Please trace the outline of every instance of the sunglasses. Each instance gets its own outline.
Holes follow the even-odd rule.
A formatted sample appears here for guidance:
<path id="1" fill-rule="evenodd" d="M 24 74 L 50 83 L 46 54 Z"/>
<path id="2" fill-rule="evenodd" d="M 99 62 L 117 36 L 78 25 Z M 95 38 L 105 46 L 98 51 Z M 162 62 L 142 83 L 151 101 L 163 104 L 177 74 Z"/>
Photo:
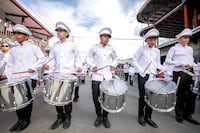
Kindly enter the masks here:
<path id="1" fill-rule="evenodd" d="M 68 32 L 66 30 L 62 29 L 57 29 L 54 31 L 61 32 Z"/>
<path id="2" fill-rule="evenodd" d="M 7 45 L 3 45 L 0 47 L 10 47 Z"/>

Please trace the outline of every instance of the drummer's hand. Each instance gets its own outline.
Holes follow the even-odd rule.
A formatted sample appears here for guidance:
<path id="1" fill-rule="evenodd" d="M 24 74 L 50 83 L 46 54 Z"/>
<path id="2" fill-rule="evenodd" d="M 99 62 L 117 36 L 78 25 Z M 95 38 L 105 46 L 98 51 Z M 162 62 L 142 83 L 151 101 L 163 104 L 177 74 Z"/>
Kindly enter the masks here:
<path id="1" fill-rule="evenodd" d="M 7 79 L 6 75 L 0 75 L 0 80 L 3 80 Z"/>
<path id="2" fill-rule="evenodd" d="M 31 73 L 36 72 L 32 69 L 28 69 L 28 72 Z"/>
<path id="3" fill-rule="evenodd" d="M 80 67 L 78 67 L 76 71 L 76 72 L 80 72 L 78 73 L 82 72 L 82 68 Z"/>
<path id="4" fill-rule="evenodd" d="M 110 66 L 111 71 L 115 71 L 115 67 L 114 66 Z"/>
<path id="5" fill-rule="evenodd" d="M 98 70 L 96 66 L 92 68 L 92 72 L 97 72 L 97 70 Z"/>
<path id="6" fill-rule="evenodd" d="M 46 70 L 49 70 L 49 65 L 45 64 L 43 64 L 42 68 Z"/>
<path id="7" fill-rule="evenodd" d="M 190 64 L 186 64 L 185 66 L 186 68 L 190 68 L 192 66 Z"/>

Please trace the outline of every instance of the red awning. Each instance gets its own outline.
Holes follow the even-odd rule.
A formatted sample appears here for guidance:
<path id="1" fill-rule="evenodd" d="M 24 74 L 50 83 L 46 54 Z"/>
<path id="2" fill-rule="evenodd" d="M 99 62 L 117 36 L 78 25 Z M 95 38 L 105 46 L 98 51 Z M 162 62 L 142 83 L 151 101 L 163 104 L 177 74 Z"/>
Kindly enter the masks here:
<path id="1" fill-rule="evenodd" d="M 49 31 L 35 18 L 23 7 L 15 0 L 1 0 L 0 3 L 0 18 L 6 21 L 9 21 L 13 23 L 14 24 L 18 24 L 16 23 L 22 24 L 22 23 L 26 26 L 32 31 L 33 35 L 34 36 L 39 38 L 43 38 L 45 37 L 46 39 L 52 37 L 52 33 Z"/>

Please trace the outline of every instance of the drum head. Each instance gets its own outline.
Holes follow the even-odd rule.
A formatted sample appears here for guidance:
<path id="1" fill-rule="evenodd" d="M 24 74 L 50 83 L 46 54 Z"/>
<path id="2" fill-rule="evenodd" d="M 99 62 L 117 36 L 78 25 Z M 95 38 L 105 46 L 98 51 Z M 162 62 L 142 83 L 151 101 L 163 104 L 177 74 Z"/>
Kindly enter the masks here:
<path id="1" fill-rule="evenodd" d="M 77 81 L 77 77 L 76 76 L 71 74 L 57 73 L 52 73 L 50 74 L 49 75 L 49 76 L 55 79 L 65 80 L 76 81 Z"/>
<path id="2" fill-rule="evenodd" d="M 11 85 L 16 84 L 30 80 L 30 77 L 24 76 L 21 77 L 13 78 L 8 79 L 8 84 Z"/>
<path id="3" fill-rule="evenodd" d="M 145 88 L 155 93 L 162 94 L 174 93 L 176 90 L 176 86 L 175 82 L 169 80 L 158 78 L 154 78 L 156 79 L 152 79 L 146 82 L 145 84 Z"/>
<path id="4" fill-rule="evenodd" d="M 110 80 L 102 81 L 100 85 L 100 90 L 109 95 L 117 96 L 120 95 L 125 94 L 128 89 L 128 88 L 125 81 L 120 80 L 116 79 L 114 79 Z"/>

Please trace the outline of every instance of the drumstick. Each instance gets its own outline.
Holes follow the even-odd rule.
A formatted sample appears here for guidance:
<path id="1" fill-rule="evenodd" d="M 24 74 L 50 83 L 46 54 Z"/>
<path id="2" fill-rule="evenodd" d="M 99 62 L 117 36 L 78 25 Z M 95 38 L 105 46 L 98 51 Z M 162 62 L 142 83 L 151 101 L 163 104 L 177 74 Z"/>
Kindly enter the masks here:
<path id="1" fill-rule="evenodd" d="M 163 70 L 159 72 L 158 71 L 158 75 L 168 70 L 168 69 L 164 70 Z"/>
<path id="2" fill-rule="evenodd" d="M 195 74 L 186 70 L 187 69 L 182 69 L 181 71 L 193 77 L 195 76 Z"/>
<path id="3" fill-rule="evenodd" d="M 145 74 L 147 70 L 150 66 L 152 62 L 151 60 L 150 62 L 144 70 L 144 72 Z"/>
<path id="4" fill-rule="evenodd" d="M 169 70 L 170 67 L 173 67 L 173 65 L 169 65 L 171 66 L 167 66 L 166 69 L 159 72 L 157 73 L 160 74 L 168 70 Z"/>
<path id="5" fill-rule="evenodd" d="M 168 70 L 163 70 L 157 73 L 160 74 Z"/>
<path id="6" fill-rule="evenodd" d="M 180 83 L 181 77 L 179 75 L 176 85 L 176 91 L 177 91 Z"/>
<path id="7" fill-rule="evenodd" d="M 29 73 L 29 71 L 23 71 L 19 72 L 15 72 L 11 74 L 20 74 L 25 73 Z"/>
<path id="8" fill-rule="evenodd" d="M 195 66 L 197 65 L 193 66 L 191 67 L 200 67 L 200 66 Z"/>
<path id="9" fill-rule="evenodd" d="M 97 71 L 108 67 L 110 66 L 108 64 L 107 66 L 99 68 L 98 70 L 97 68 Z"/>
<path id="10" fill-rule="evenodd" d="M 46 65 L 54 59 L 54 57 L 51 58 L 45 63 Z"/>

